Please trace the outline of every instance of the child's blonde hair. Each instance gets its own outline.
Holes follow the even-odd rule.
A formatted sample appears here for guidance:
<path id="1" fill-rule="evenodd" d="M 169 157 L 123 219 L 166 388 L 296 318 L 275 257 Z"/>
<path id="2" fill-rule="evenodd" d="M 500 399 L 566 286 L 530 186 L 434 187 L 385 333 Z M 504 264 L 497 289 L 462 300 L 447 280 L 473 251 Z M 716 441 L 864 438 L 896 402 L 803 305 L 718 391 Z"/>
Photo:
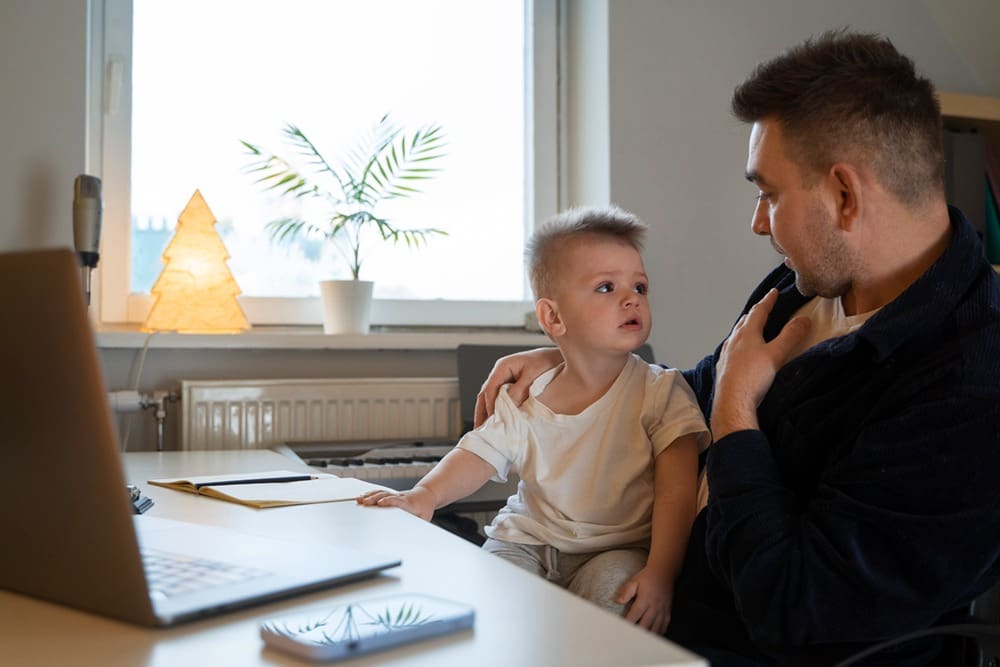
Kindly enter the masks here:
<path id="1" fill-rule="evenodd" d="M 535 232 L 526 244 L 525 255 L 532 289 L 536 299 L 553 296 L 556 284 L 555 258 L 567 241 L 587 235 L 594 235 L 624 242 L 641 253 L 648 226 L 636 216 L 616 206 L 604 207 L 578 207 L 564 211 L 547 220 Z"/>

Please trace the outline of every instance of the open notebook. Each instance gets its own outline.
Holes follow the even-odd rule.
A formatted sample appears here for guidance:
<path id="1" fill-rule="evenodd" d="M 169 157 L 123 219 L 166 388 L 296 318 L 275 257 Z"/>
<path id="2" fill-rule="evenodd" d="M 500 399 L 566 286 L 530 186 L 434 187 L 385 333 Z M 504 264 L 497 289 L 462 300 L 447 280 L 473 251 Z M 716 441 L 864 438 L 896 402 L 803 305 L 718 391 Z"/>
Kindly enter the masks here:
<path id="1" fill-rule="evenodd" d="M 398 558 L 343 548 L 318 548 L 315 544 L 275 541 L 218 528 L 176 522 L 156 517 L 159 506 L 135 517 L 129 501 L 104 382 L 88 318 L 75 254 L 67 249 L 0 254 L 0 311 L 5 319 L 0 331 L 0 430 L 0 484 L 6 501 L 0 504 L 0 532 L 6 537 L 0 553 L 0 588 L 144 625 L 167 625 L 271 599 L 370 576 L 401 563 Z M 227 574 L 213 584 L 184 587 L 153 586 L 161 573 L 183 565 L 189 569 L 224 567 Z"/>
<path id="2" fill-rule="evenodd" d="M 367 491 L 388 488 L 358 479 L 324 474 L 304 474 L 293 471 L 280 470 L 249 474 L 245 473 L 148 480 L 150 484 L 236 503 L 259 509 L 306 504 L 348 501 Z"/>

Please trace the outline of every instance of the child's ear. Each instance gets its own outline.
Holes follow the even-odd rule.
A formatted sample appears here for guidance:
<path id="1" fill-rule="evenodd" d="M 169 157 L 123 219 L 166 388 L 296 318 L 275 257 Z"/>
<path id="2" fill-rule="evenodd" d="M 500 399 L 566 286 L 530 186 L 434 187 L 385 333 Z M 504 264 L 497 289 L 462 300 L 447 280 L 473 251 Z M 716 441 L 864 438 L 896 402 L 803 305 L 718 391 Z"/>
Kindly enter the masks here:
<path id="1" fill-rule="evenodd" d="M 536 316 L 540 325 L 547 335 L 553 338 L 563 335 L 566 329 L 559 312 L 558 305 L 555 301 L 547 298 L 541 298 L 536 301 L 535 308 Z"/>

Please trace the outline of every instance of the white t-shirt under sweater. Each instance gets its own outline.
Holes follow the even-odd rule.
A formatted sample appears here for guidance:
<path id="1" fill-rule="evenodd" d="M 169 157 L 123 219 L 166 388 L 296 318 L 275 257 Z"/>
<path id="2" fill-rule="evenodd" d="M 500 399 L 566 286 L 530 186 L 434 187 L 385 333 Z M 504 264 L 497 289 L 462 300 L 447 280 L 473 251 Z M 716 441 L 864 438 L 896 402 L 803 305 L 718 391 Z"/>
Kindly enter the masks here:
<path id="1" fill-rule="evenodd" d="M 537 378 L 529 390 L 529 398 L 517 408 L 503 386 L 497 399 L 494 415 L 476 430 L 465 435 L 457 445 L 481 457 L 497 471 L 493 479 L 504 482 L 511 470 L 520 476 L 518 489 L 485 532 L 491 538 L 516 543 L 549 545 L 568 553 L 584 553 L 609 549 L 647 540 L 651 533 L 654 458 L 680 436 L 697 433 L 700 449 L 710 444 L 708 430 L 693 393 L 679 371 L 649 364 L 633 354 L 607 393 L 577 415 L 556 414 L 535 398 L 563 367 L 557 367 Z"/>
<path id="2" fill-rule="evenodd" d="M 846 315 L 840 298 L 833 298 L 815 297 L 805 304 L 794 315 L 809 318 L 813 322 L 808 336 L 795 351 L 796 356 L 817 344 L 826 340 L 844 336 L 858 329 L 871 317 L 876 313 L 878 309 L 850 316 Z"/>

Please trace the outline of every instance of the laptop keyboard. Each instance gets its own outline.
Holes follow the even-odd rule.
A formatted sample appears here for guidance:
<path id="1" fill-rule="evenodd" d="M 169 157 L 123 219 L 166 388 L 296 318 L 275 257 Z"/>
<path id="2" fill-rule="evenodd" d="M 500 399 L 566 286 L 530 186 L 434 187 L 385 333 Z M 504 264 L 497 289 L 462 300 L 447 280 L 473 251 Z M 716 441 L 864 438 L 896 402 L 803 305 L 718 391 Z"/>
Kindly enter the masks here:
<path id="1" fill-rule="evenodd" d="M 198 558 L 152 549 L 144 549 L 142 553 L 144 567 L 152 599 L 168 599 L 187 593 L 213 587 L 247 581 L 268 575 L 267 571 L 224 562 Z"/>

